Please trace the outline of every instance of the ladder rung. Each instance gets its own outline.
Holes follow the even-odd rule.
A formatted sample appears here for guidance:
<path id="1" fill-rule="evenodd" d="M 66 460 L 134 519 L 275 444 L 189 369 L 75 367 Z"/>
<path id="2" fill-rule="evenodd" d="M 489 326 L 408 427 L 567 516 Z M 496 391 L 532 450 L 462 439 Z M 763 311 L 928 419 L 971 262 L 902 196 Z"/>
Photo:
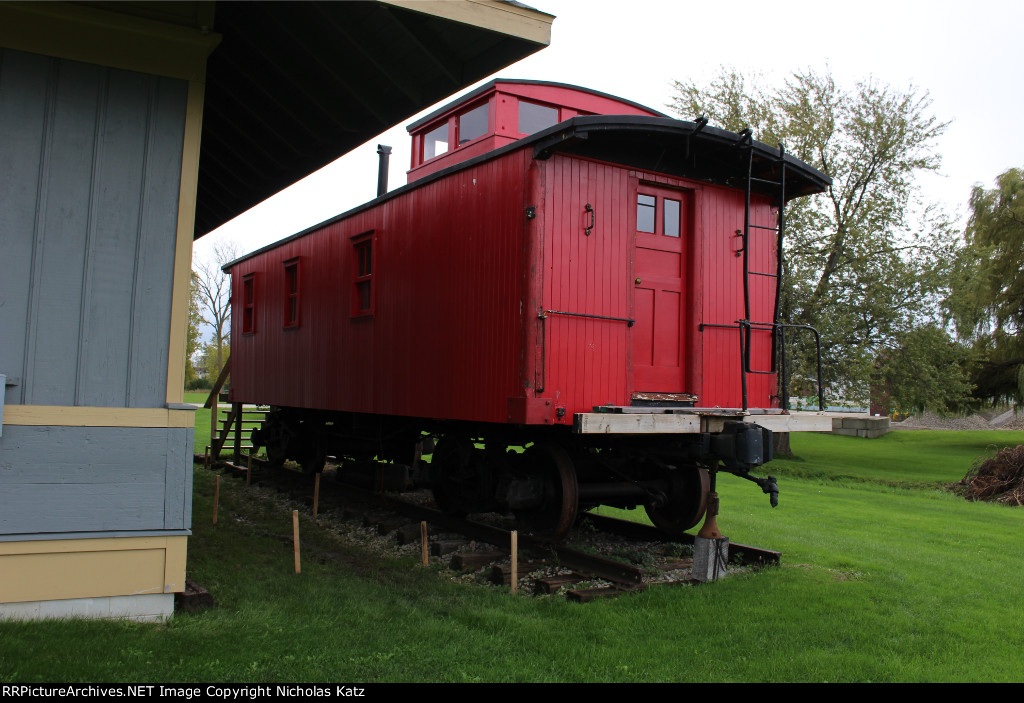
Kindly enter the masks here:
<path id="1" fill-rule="evenodd" d="M 770 277 L 779 278 L 778 274 L 759 272 L 750 271 L 748 275 L 756 275 Z"/>
<path id="2" fill-rule="evenodd" d="M 751 176 L 749 180 L 767 184 L 780 186 L 783 184 L 782 182 L 759 178 Z"/>
<path id="3" fill-rule="evenodd" d="M 774 231 L 778 231 L 778 227 L 774 227 L 755 225 L 752 224 L 747 226 L 750 228 L 754 228 L 767 230 Z"/>

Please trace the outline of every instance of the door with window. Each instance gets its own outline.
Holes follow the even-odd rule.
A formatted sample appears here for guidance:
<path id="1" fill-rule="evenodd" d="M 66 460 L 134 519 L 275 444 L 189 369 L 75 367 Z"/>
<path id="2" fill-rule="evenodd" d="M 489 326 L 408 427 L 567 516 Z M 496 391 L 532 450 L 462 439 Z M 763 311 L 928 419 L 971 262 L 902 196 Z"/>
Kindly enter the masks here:
<path id="1" fill-rule="evenodd" d="M 635 195 L 635 217 L 630 219 L 634 229 L 633 284 L 633 301 L 632 358 L 634 393 L 686 393 L 684 333 L 689 312 L 686 305 L 686 273 L 688 269 L 687 254 L 692 237 L 692 192 L 653 186 L 639 183 Z"/>

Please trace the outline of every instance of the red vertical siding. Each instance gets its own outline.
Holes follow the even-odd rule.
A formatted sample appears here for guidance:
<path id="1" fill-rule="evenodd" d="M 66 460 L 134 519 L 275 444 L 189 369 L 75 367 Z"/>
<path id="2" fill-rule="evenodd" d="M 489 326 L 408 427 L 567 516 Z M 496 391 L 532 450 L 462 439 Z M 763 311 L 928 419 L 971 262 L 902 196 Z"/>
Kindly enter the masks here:
<path id="1" fill-rule="evenodd" d="M 545 204 L 544 307 L 549 310 L 624 318 L 630 317 L 630 262 L 628 230 L 625 225 L 629 210 L 627 171 L 619 167 L 560 155 L 552 158 L 547 166 L 548 199 Z M 551 398 L 555 407 L 566 407 L 566 413 L 560 422 L 571 423 L 573 412 L 589 411 L 594 405 L 623 404 L 627 396 L 628 364 L 628 326 L 623 322 L 552 314 L 545 320 L 546 334 L 547 381 L 544 396 Z M 586 236 L 586 227 L 592 219 L 585 209 L 588 202 L 594 209 L 594 229 Z"/>
<path id="2" fill-rule="evenodd" d="M 519 390 L 525 176 L 529 153 L 515 152 L 430 183 L 238 263 L 232 271 L 235 286 L 248 273 L 256 273 L 257 332 L 251 336 L 233 332 L 232 352 L 236 359 L 232 381 L 233 399 L 278 405 L 389 414 L 505 422 L 509 398 L 522 394 Z M 373 230 L 374 315 L 367 317 L 351 317 L 354 273 L 352 238 Z M 302 279 L 301 326 L 284 330 L 284 261 L 298 256 Z"/>
<path id="3" fill-rule="evenodd" d="M 734 324 L 745 317 L 743 294 L 743 257 L 735 255 L 742 245 L 735 232 L 744 228 L 744 195 L 742 191 L 706 186 L 701 200 L 699 215 L 702 219 L 701 279 L 699 309 L 703 324 Z M 742 402 L 739 331 L 706 326 L 700 334 L 702 363 L 699 394 L 701 406 L 739 407 Z M 775 278 L 752 275 L 750 279 L 751 321 L 772 323 L 775 293 Z M 775 232 L 751 227 L 749 270 L 775 273 Z M 752 407 L 771 407 L 776 387 L 775 375 L 749 374 L 747 378 L 748 404 Z M 771 362 L 771 332 L 755 330 L 752 334 L 752 369 L 769 370 Z M 774 213 L 765 198 L 751 196 L 751 224 L 774 227 Z"/>
<path id="4" fill-rule="evenodd" d="M 545 161 L 534 161 L 530 150 L 519 150 L 437 179 L 239 262 L 232 271 L 236 291 L 243 276 L 255 275 L 256 332 L 248 335 L 233 329 L 233 399 L 274 405 L 506 423 L 514 399 L 523 399 L 516 421 L 572 423 L 573 414 L 603 404 L 628 405 L 634 388 L 631 371 L 632 329 L 625 322 L 550 314 L 539 320 L 538 311 L 550 310 L 618 318 L 634 318 L 633 250 L 636 186 L 641 182 L 687 191 L 692 213 L 684 258 L 682 332 L 686 390 L 698 395 L 700 406 L 738 407 L 741 403 L 739 335 L 737 329 L 700 328 L 701 323 L 733 325 L 744 317 L 742 263 L 736 231 L 743 227 L 743 192 L 558 154 Z M 353 239 L 372 231 L 374 306 L 372 316 L 352 317 L 354 286 Z M 298 257 L 301 281 L 300 326 L 284 329 L 285 283 L 284 262 Z M 774 304 L 775 278 L 751 276 L 751 319 L 770 323 Z M 750 270 L 775 271 L 775 232 L 751 229 Z M 749 375 L 748 398 L 750 407 L 770 407 L 775 389 L 775 375 Z M 753 368 L 768 369 L 770 362 L 770 332 L 754 332 Z M 751 223 L 772 227 L 776 217 L 765 198 L 753 198 Z M 586 235 L 588 202 L 594 209 L 594 229 Z M 536 207 L 535 220 L 525 218 L 526 206 Z M 235 320 L 241 320 L 240 296 L 236 296 Z"/>
<path id="5" fill-rule="evenodd" d="M 742 403 L 739 330 L 701 327 L 701 323 L 734 325 L 745 317 L 743 297 L 743 258 L 736 255 L 741 245 L 734 232 L 743 228 L 744 196 L 742 191 L 560 155 L 552 158 L 547 168 L 547 186 L 544 303 L 547 309 L 626 318 L 633 317 L 632 222 L 638 181 L 690 192 L 692 206 L 691 239 L 684 243 L 683 301 L 687 308 L 681 333 L 687 391 L 697 395 L 701 406 L 739 407 Z M 546 389 L 543 395 L 567 410 L 564 422 L 570 422 L 572 412 L 589 412 L 593 406 L 607 404 L 628 405 L 634 389 L 630 374 L 630 329 L 624 323 L 551 315 L 546 322 Z M 751 228 L 749 270 L 775 273 L 775 233 L 766 229 Z M 750 279 L 751 321 L 772 322 L 776 279 L 752 275 Z M 752 407 L 772 407 L 776 385 L 775 374 L 747 374 L 748 404 Z M 752 369 L 769 370 L 771 362 L 771 332 L 752 332 Z M 776 221 L 767 199 L 754 195 L 751 207 L 751 224 L 772 228 Z M 589 202 L 595 207 L 597 224 L 591 237 L 585 236 L 585 205 Z"/>

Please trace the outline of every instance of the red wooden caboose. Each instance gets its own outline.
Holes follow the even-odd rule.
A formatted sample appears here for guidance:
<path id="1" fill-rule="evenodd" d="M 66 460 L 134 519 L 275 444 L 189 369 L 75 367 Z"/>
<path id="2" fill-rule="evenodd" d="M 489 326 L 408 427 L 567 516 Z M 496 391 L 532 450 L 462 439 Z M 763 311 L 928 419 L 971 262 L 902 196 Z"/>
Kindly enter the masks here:
<path id="1" fill-rule="evenodd" d="M 429 479 L 441 504 L 454 510 L 509 509 L 537 519 L 545 531 L 563 533 L 582 504 L 646 505 L 657 525 L 686 530 L 703 515 L 708 468 L 724 467 L 744 475 L 764 461 L 772 429 L 796 429 L 793 416 L 779 412 L 777 366 L 779 205 L 826 188 L 828 179 L 808 165 L 750 138 L 695 122 L 678 121 L 636 104 L 582 88 L 535 81 L 496 80 L 410 125 L 414 152 L 407 186 L 229 264 L 233 289 L 231 400 L 273 406 L 268 424 L 254 436 L 275 459 L 294 458 L 317 469 L 327 454 L 352 462 L 376 459 L 411 463 L 426 434 L 438 440 Z M 531 445 L 523 455 L 507 448 Z"/>

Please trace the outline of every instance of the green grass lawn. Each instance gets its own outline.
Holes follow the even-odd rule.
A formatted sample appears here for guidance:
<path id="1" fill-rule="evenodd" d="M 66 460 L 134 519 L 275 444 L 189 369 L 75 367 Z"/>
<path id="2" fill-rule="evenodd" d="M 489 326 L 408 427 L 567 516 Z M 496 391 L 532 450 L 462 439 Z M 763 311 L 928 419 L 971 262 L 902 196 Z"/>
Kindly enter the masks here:
<path id="1" fill-rule="evenodd" d="M 210 525 L 214 474 L 196 469 L 193 536 L 189 544 L 189 574 L 212 591 L 219 607 L 197 615 L 179 614 L 165 626 L 96 622 L 0 623 L 0 681 L 18 681 L 436 681 L 1021 681 L 1020 652 L 1024 650 L 1024 589 L 1019 568 L 1024 559 L 1024 510 L 966 501 L 926 485 L 957 480 L 996 435 L 1008 443 L 1024 442 L 1024 433 L 930 432 L 893 433 L 880 440 L 802 436 L 792 442 L 799 458 L 765 468 L 780 478 L 780 507 L 773 509 L 754 484 L 722 474 L 720 527 L 732 540 L 783 551 L 782 567 L 735 575 L 706 586 L 653 588 L 642 594 L 582 605 L 554 597 L 534 598 L 479 584 L 456 584 L 444 570 L 418 567 L 414 559 L 381 559 L 344 544 L 327 525 L 303 516 L 303 574 L 292 573 L 288 507 L 248 490 L 238 481 L 223 481 L 219 525 Z"/>
<path id="2" fill-rule="evenodd" d="M 200 406 L 196 411 L 195 416 L 194 447 L 194 452 L 198 454 L 204 453 L 206 446 L 210 444 L 211 431 L 210 422 L 210 416 L 211 410 L 202 408 L 208 396 L 208 393 L 185 392 L 184 397 L 184 402 L 196 404 Z"/>
<path id="3" fill-rule="evenodd" d="M 795 458 L 773 460 L 765 470 L 783 475 L 837 479 L 848 478 L 906 486 L 936 486 L 961 479 L 975 459 L 988 453 L 990 449 L 1024 444 L 1024 432 L 999 431 L 941 431 L 916 430 L 912 431 L 894 431 L 876 439 L 867 440 L 855 437 L 810 433 L 793 434 L 791 440 Z"/>

